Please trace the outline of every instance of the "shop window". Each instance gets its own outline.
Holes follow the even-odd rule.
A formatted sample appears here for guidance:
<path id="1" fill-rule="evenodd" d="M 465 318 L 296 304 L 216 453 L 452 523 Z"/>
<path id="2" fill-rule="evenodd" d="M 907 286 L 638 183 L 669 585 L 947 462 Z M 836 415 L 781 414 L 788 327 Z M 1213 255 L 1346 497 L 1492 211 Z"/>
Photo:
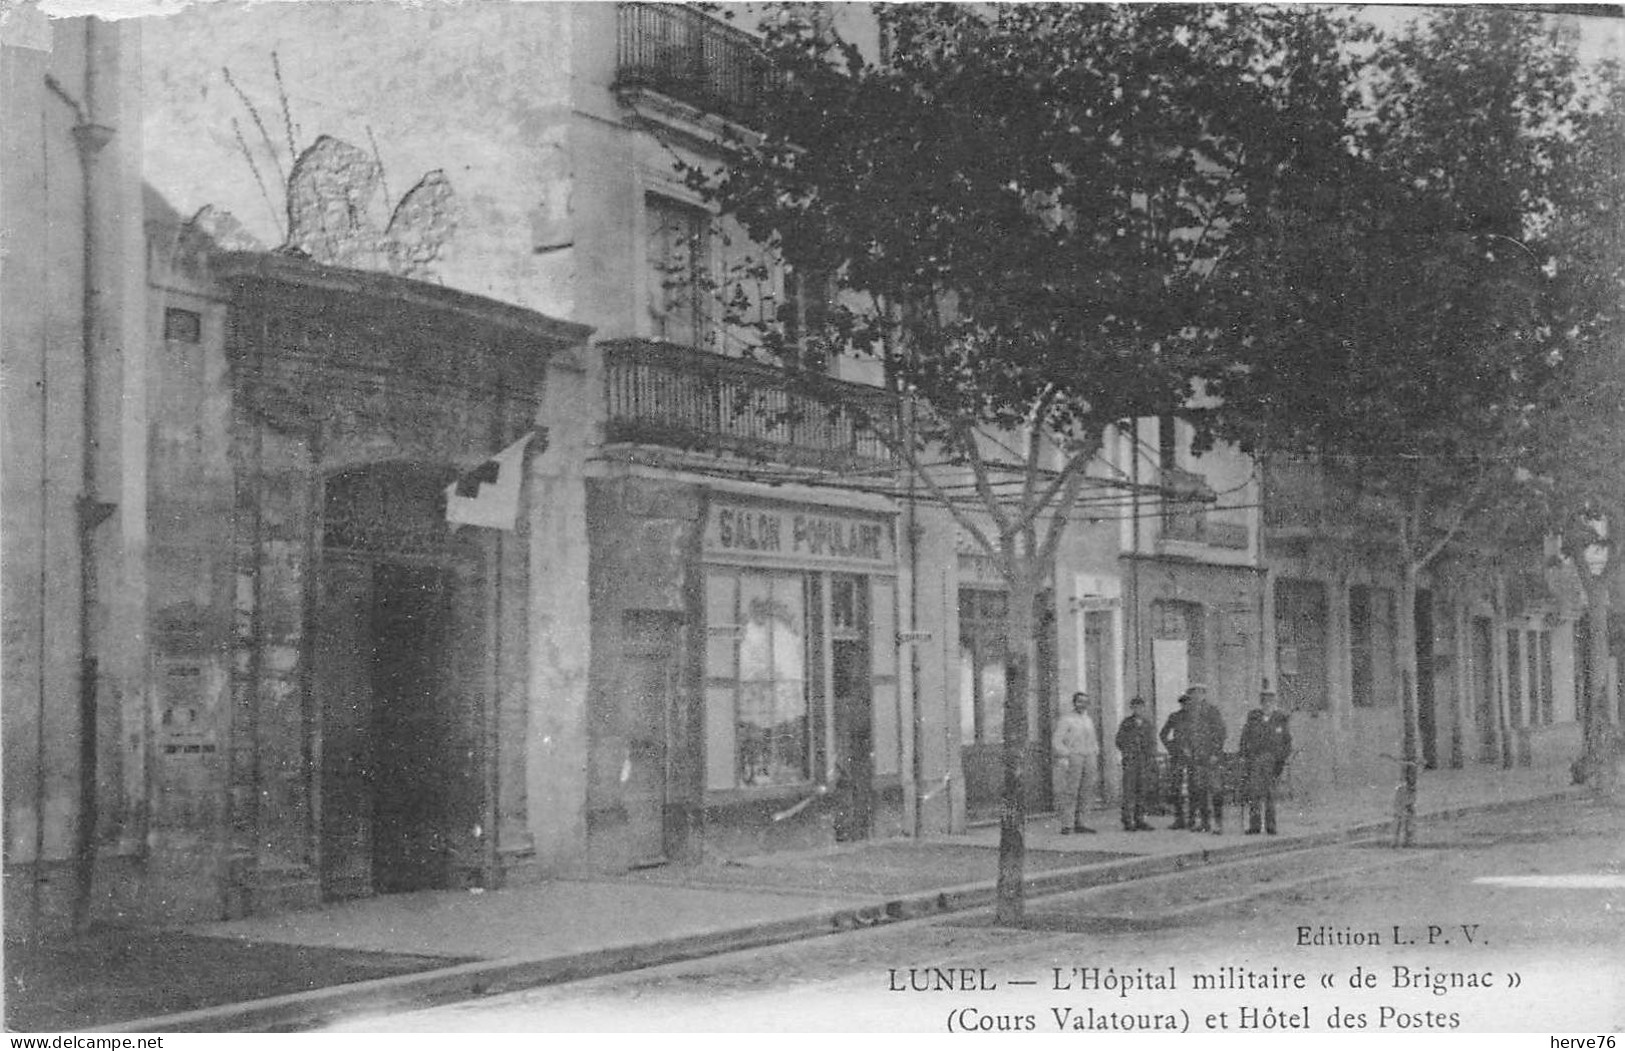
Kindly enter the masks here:
<path id="1" fill-rule="evenodd" d="M 863 607 L 864 601 L 859 589 L 866 584 L 865 578 L 850 576 L 834 576 L 831 581 L 830 629 L 832 638 L 855 639 L 862 637 L 864 626 Z"/>
<path id="2" fill-rule="evenodd" d="M 1277 667 L 1280 680 L 1278 689 L 1283 705 L 1290 711 L 1325 711 L 1329 706 L 1326 652 L 1328 621 L 1328 605 L 1325 585 L 1317 581 L 1281 579 L 1275 583 L 1275 627 L 1277 643 Z"/>
<path id="3" fill-rule="evenodd" d="M 171 341 L 197 344 L 201 342 L 202 326 L 202 318 L 200 313 L 180 308 L 170 307 L 165 309 L 164 320 L 164 339 Z"/>
<path id="4" fill-rule="evenodd" d="M 708 633 L 707 666 L 708 781 L 713 788 L 752 787 L 804 783 L 810 779 L 807 601 L 803 579 L 799 575 L 746 572 L 713 572 L 707 580 Z"/>
<path id="5" fill-rule="evenodd" d="M 1171 688 L 1182 688 L 1188 682 L 1208 682 L 1207 652 L 1204 607 L 1197 603 L 1173 600 L 1156 600 L 1151 603 L 1151 632 L 1155 652 L 1163 653 L 1165 661 L 1178 656 L 1174 666 L 1182 668 L 1183 673 L 1174 675 L 1178 682 L 1169 684 Z"/>
<path id="6" fill-rule="evenodd" d="M 1003 715 L 1006 692 L 1006 660 L 1005 631 L 1009 599 L 1004 592 L 962 588 L 959 593 L 961 669 L 960 714 L 962 743 L 993 744 L 1002 741 Z"/>

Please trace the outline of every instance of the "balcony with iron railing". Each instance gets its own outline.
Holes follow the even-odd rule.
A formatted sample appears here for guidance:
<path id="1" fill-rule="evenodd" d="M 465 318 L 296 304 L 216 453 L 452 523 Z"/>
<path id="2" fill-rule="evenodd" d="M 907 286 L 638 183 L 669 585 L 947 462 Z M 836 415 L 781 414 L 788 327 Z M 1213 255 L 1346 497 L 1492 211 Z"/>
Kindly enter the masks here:
<path id="1" fill-rule="evenodd" d="M 618 61 L 614 89 L 621 94 L 645 89 L 725 118 L 748 124 L 768 95 L 774 77 L 756 39 L 692 7 L 670 3 L 621 3 L 618 10 Z"/>
<path id="2" fill-rule="evenodd" d="M 1250 540 L 1250 530 L 1246 524 L 1215 520 L 1208 511 L 1216 496 L 1203 475 L 1178 469 L 1163 469 L 1160 482 L 1163 493 L 1163 509 L 1160 538 L 1164 542 L 1190 543 L 1231 550 L 1247 550 Z"/>
<path id="3" fill-rule="evenodd" d="M 1357 477 L 1347 472 L 1340 472 L 1312 457 L 1295 457 L 1275 454 L 1264 461 L 1262 501 L 1264 526 L 1272 536 L 1283 537 L 1322 535 L 1384 537 L 1391 535 L 1393 517 L 1391 501 L 1381 494 L 1362 490 Z"/>
<path id="4" fill-rule="evenodd" d="M 886 473 L 894 467 L 893 455 L 866 421 L 882 421 L 888 429 L 898 417 L 897 402 L 889 392 L 878 388 L 821 377 L 798 376 L 766 364 L 657 341 L 630 339 L 602 343 L 606 390 L 605 445 L 645 445 L 784 465 L 824 472 Z"/>

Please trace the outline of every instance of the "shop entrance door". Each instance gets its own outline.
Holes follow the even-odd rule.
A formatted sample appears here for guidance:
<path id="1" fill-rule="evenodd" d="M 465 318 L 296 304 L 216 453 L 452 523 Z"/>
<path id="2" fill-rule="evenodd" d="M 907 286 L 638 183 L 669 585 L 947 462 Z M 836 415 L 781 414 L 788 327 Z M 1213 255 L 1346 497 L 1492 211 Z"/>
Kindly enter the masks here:
<path id="1" fill-rule="evenodd" d="M 839 842 L 869 838 L 874 811 L 873 696 L 867 581 L 860 576 L 836 575 L 831 577 L 830 608 L 832 711 L 837 779 L 834 835 Z"/>
<path id="2" fill-rule="evenodd" d="M 665 816 L 668 794 L 668 752 L 671 720 L 679 674 L 679 634 L 682 622 L 680 614 L 626 613 L 619 693 L 627 703 L 627 764 L 623 798 L 627 815 L 632 863 L 636 866 L 656 865 L 666 861 Z"/>

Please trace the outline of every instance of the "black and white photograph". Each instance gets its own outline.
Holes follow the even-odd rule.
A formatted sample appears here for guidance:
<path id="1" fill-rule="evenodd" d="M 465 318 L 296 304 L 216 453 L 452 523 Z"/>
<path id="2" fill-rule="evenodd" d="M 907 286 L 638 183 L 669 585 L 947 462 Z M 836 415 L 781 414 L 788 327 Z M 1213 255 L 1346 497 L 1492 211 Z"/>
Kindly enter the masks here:
<path id="1" fill-rule="evenodd" d="M 9 1048 L 188 1049 L 259 1033 L 380 1048 L 417 1034 L 695 1033 L 859 1033 L 1290 1041 L 1526 1034 L 1528 1048 L 1616 1051 L 1625 1016 L 1625 4 L 567 2 L 563 0 L 0 0 L 0 805 L 3 809 L 3 1015 Z"/>

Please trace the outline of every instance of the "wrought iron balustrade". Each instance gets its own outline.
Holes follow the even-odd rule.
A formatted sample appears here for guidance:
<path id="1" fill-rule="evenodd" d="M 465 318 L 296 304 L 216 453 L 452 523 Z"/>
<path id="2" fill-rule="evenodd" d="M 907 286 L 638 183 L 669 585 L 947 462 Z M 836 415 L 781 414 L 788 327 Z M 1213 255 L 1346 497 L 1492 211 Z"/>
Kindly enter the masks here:
<path id="1" fill-rule="evenodd" d="M 755 38 L 698 10 L 674 3 L 622 3 L 618 13 L 618 60 L 615 90 L 644 88 L 710 112 L 746 123 L 764 102 L 773 77 Z"/>
<path id="2" fill-rule="evenodd" d="M 1355 533 L 1371 537 L 1388 537 L 1393 530 L 1394 506 L 1391 496 L 1361 488 L 1358 477 L 1310 457 L 1294 457 L 1277 454 L 1269 457 L 1265 466 L 1263 492 L 1264 524 L 1267 529 L 1278 532 L 1347 534 Z"/>
<path id="3" fill-rule="evenodd" d="M 1161 536 L 1163 540 L 1188 542 L 1229 549 L 1244 550 L 1250 545 L 1249 528 L 1243 524 L 1213 520 L 1209 513 L 1209 505 L 1214 501 L 1214 494 L 1203 475 L 1178 469 L 1163 469 L 1160 481 L 1164 494 Z"/>
<path id="4" fill-rule="evenodd" d="M 622 340 L 603 343 L 607 401 L 606 442 L 661 446 L 832 471 L 890 468 L 894 457 L 864 420 L 895 421 L 897 404 L 888 391 L 831 379 L 803 379 L 762 363 L 724 356 L 673 344 L 643 340 Z"/>
<path id="5" fill-rule="evenodd" d="M 1188 542 L 1226 549 L 1243 550 L 1248 549 L 1250 538 L 1249 528 L 1245 524 L 1214 521 L 1202 510 L 1183 512 L 1164 519 L 1162 539 Z"/>

